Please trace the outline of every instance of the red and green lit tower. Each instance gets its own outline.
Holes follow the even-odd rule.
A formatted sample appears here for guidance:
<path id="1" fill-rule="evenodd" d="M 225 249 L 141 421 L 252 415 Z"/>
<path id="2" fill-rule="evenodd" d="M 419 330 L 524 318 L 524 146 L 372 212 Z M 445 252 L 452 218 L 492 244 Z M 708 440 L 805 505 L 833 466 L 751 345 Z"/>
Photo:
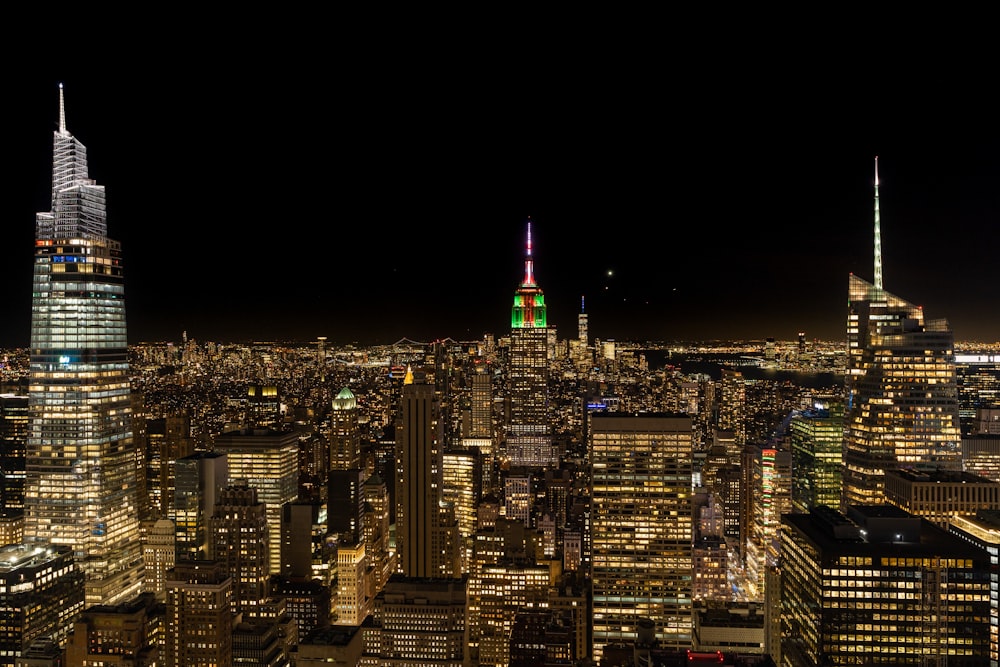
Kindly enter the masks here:
<path id="1" fill-rule="evenodd" d="M 511 337 L 509 385 L 511 405 L 506 444 L 507 457 L 512 465 L 544 466 L 558 463 L 558 457 L 553 450 L 548 411 L 548 344 L 549 332 L 544 294 L 535 281 L 531 234 L 531 222 L 529 218 L 527 229 L 525 268 L 524 278 L 515 293 L 511 317 L 512 328 Z"/>

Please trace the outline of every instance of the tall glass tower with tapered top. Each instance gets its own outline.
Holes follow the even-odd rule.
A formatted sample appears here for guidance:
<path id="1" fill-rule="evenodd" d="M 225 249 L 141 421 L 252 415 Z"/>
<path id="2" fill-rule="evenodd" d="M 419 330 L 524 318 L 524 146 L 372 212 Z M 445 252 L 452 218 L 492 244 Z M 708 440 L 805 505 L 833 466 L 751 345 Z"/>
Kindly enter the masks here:
<path id="1" fill-rule="evenodd" d="M 51 211 L 37 213 L 30 342 L 29 427 L 26 448 L 25 537 L 26 543 L 68 545 L 86 576 L 86 604 L 113 604 L 130 599 L 141 591 L 143 571 L 137 501 L 139 459 L 132 432 L 121 243 L 107 238 L 105 189 L 89 178 L 86 148 L 67 129 L 63 88 L 59 87 L 59 129 L 54 133 Z"/>
<path id="2" fill-rule="evenodd" d="M 846 389 L 848 403 L 843 458 L 843 483 L 842 506 L 884 504 L 884 475 L 887 470 L 902 468 L 930 470 L 960 470 L 962 461 L 958 395 L 953 333 L 946 319 L 926 320 L 922 308 L 886 291 L 883 287 L 878 190 L 878 166 L 875 160 L 875 283 L 870 283 L 853 274 L 849 278 L 848 300 Z"/>
<path id="3" fill-rule="evenodd" d="M 515 292 L 511 318 L 510 358 L 509 379 L 510 415 L 506 436 L 506 455 L 511 465 L 541 467 L 558 463 L 558 457 L 553 450 L 548 410 L 548 393 L 547 388 L 549 371 L 548 352 L 549 331 L 544 293 L 535 281 L 532 249 L 531 220 L 527 224 L 527 234 L 524 277 Z"/>

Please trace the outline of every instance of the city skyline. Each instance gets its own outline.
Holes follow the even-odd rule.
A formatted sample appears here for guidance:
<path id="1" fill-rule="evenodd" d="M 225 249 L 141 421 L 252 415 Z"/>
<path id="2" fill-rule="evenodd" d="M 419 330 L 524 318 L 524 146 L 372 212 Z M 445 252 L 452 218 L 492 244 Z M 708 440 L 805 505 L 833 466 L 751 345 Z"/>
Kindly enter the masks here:
<path id="1" fill-rule="evenodd" d="M 927 317 L 948 319 L 958 341 L 1000 341 L 1000 296 L 992 263 L 1000 211 L 996 139 L 967 142 L 959 135 L 929 130 L 920 140 L 874 126 L 851 140 L 770 119 L 759 129 L 769 140 L 738 138 L 734 130 L 696 139 L 661 129 L 643 146 L 636 141 L 660 122 L 647 111 L 624 127 L 625 109 L 594 123 L 588 141 L 577 140 L 575 126 L 558 122 L 575 98 L 550 95 L 535 99 L 530 120 L 514 116 L 499 129 L 482 125 L 486 118 L 474 112 L 449 120 L 441 116 L 451 96 L 421 108 L 426 125 L 383 126 L 361 115 L 324 127 L 320 101 L 296 78 L 262 82 L 239 101 L 197 76 L 180 83 L 175 74 L 163 90 L 111 77 L 66 78 L 67 128 L 90 148 L 92 177 L 108 189 L 108 233 L 123 243 L 129 342 L 197 340 L 312 340 L 325 335 L 332 345 L 508 335 L 510 301 L 522 277 L 525 222 L 532 220 L 536 277 L 546 296 L 550 320 L 563 338 L 574 337 L 581 307 L 589 314 L 590 340 L 794 339 L 800 330 L 810 339 L 842 340 L 849 274 L 873 278 L 874 158 L 879 157 L 881 239 L 885 289 L 924 307 Z M 51 181 L 52 132 L 57 124 L 57 79 L 34 82 L 18 90 L 12 161 L 26 166 L 14 175 L 14 206 L 3 237 L 10 259 L 1 270 L 8 310 L 0 330 L 0 347 L 27 347 L 34 211 L 46 210 Z M 597 110 L 589 110 L 579 120 L 598 121 Z M 136 139 L 155 135 L 155 150 Z"/>

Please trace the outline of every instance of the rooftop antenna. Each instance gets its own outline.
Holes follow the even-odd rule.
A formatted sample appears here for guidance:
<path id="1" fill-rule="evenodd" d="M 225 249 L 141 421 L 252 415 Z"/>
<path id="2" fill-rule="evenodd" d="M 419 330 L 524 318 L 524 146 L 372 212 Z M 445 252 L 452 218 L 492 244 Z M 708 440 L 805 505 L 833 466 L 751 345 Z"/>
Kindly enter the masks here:
<path id="1" fill-rule="evenodd" d="M 525 263 L 525 274 L 523 284 L 525 286 L 534 286 L 535 282 L 533 274 L 532 242 L 531 239 L 531 220 L 529 215 L 527 222 L 526 256 Z"/>
<path id="2" fill-rule="evenodd" d="M 59 133 L 63 135 L 67 134 L 65 113 L 64 94 L 63 82 L 58 83 L 59 89 Z"/>
<path id="3" fill-rule="evenodd" d="M 879 184 L 877 163 L 878 159 L 877 155 L 875 156 L 874 205 L 874 285 L 879 290 L 883 290 L 883 278 L 880 227 L 879 198 L 878 190 Z"/>

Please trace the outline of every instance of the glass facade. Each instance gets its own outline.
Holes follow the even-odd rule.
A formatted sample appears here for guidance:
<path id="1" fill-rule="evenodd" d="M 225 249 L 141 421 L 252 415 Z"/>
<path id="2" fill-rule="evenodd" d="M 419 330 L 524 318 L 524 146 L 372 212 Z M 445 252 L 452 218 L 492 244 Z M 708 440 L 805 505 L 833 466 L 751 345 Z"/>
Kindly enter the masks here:
<path id="1" fill-rule="evenodd" d="M 54 135 L 52 211 L 37 213 L 30 344 L 29 399 L 30 424 L 26 447 L 25 541 L 70 546 L 87 579 L 86 600 L 88 604 L 110 604 L 133 598 L 141 590 L 143 563 L 139 537 L 138 478 L 141 457 L 133 440 L 121 245 L 107 237 L 104 188 L 88 178 L 86 148 L 66 129 L 63 96 L 60 88 L 60 124 Z"/>
<path id="2" fill-rule="evenodd" d="M 693 460 L 692 423 L 690 417 L 651 413 L 635 415 L 620 413 L 594 413 L 588 442 L 592 465 L 592 520 L 593 658 L 599 660 L 608 644 L 635 642 L 638 622 L 641 617 L 653 621 L 657 638 L 663 647 L 690 648 L 692 637 L 692 520 L 692 476 Z"/>
<path id="3" fill-rule="evenodd" d="M 946 320 L 925 320 L 921 309 L 851 274 L 849 288 L 848 351 L 847 376 L 848 408 L 843 477 L 844 487 L 843 504 L 876 504 L 884 501 L 883 474 L 888 468 L 961 469 L 961 440 L 953 333 Z"/>
<path id="4" fill-rule="evenodd" d="M 990 567 L 988 552 L 901 510 L 890 512 L 881 507 L 852 507 L 850 517 L 825 506 L 806 514 L 785 514 L 782 521 L 782 585 L 781 608 L 782 664 L 791 667 L 813 667 L 817 665 L 917 665 L 940 664 L 985 665 L 989 645 Z"/>

